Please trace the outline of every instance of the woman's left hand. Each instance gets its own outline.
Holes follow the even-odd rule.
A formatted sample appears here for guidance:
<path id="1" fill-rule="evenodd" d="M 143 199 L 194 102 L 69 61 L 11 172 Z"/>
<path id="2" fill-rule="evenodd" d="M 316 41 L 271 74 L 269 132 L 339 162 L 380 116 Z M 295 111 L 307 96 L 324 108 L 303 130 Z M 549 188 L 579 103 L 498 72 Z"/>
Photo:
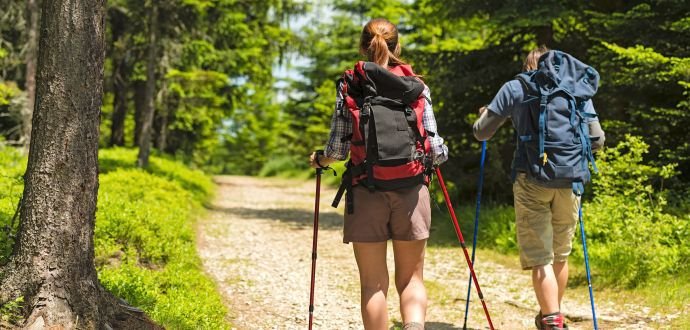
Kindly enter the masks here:
<path id="1" fill-rule="evenodd" d="M 310 155 L 309 159 L 309 163 L 310 167 L 315 168 L 315 169 L 328 167 L 331 164 L 337 161 L 336 159 L 333 159 L 326 156 L 322 154 L 318 154 L 314 152 Z"/>

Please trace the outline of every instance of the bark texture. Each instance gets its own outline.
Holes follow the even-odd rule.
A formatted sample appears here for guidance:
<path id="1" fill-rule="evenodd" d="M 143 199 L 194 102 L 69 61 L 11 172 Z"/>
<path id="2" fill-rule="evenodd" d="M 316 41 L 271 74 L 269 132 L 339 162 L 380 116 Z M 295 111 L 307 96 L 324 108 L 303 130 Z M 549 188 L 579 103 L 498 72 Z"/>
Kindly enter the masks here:
<path id="1" fill-rule="evenodd" d="M 0 305 L 21 295 L 25 301 L 25 328 L 98 329 L 116 325 L 118 319 L 127 319 L 127 314 L 115 298 L 104 290 L 99 284 L 94 263 L 94 225 L 98 184 L 98 151 L 99 121 L 102 93 L 104 54 L 104 20 L 105 0 L 57 0 L 43 2 L 37 73 L 37 93 L 32 135 L 21 212 L 21 221 L 18 240 L 10 262 L 0 270 Z"/>

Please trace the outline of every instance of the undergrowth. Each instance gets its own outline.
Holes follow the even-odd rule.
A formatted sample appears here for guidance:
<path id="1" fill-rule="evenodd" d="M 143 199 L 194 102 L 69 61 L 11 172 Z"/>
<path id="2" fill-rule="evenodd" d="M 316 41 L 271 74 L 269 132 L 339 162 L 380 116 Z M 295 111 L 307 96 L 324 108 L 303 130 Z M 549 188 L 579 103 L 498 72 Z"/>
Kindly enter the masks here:
<path id="1" fill-rule="evenodd" d="M 222 329 L 228 327 L 225 321 L 226 311 L 212 281 L 205 276 L 195 249 L 193 223 L 203 212 L 202 205 L 210 199 L 214 188 L 210 178 L 200 171 L 191 170 L 179 163 L 159 157 L 150 157 L 151 166 L 145 170 L 136 168 L 136 150 L 124 149 L 106 149 L 99 152 L 100 178 L 95 233 L 96 264 L 100 280 L 104 287 L 127 302 L 144 310 L 155 321 L 169 329 Z M 13 148 L 0 149 L 0 223 L 0 228 L 4 228 L 13 214 L 23 188 L 21 178 L 27 161 Z M 0 258 L 6 258 L 11 251 L 11 238 L 5 235 L 0 237 Z"/>

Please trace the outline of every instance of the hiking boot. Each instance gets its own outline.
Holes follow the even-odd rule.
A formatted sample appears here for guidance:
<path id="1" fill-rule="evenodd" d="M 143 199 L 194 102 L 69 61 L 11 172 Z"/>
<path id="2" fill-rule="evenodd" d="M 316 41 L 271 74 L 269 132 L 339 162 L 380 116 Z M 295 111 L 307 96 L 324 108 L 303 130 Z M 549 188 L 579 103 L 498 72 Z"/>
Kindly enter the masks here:
<path id="1" fill-rule="evenodd" d="M 560 313 L 555 313 L 543 316 L 540 312 L 535 319 L 535 323 L 538 329 L 543 330 L 567 330 L 568 328 L 565 322 L 565 317 Z"/>

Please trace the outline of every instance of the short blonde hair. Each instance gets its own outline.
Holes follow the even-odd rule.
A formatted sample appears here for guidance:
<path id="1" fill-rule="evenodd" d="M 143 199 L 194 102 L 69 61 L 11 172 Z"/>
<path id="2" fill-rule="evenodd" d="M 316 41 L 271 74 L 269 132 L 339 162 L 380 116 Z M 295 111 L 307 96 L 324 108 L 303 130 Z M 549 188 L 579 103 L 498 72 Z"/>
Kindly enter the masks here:
<path id="1" fill-rule="evenodd" d="M 529 52 L 525 59 L 523 63 L 523 71 L 530 71 L 538 69 L 538 61 L 541 56 L 550 50 L 547 47 L 543 45 L 537 48 L 536 48 Z"/>

